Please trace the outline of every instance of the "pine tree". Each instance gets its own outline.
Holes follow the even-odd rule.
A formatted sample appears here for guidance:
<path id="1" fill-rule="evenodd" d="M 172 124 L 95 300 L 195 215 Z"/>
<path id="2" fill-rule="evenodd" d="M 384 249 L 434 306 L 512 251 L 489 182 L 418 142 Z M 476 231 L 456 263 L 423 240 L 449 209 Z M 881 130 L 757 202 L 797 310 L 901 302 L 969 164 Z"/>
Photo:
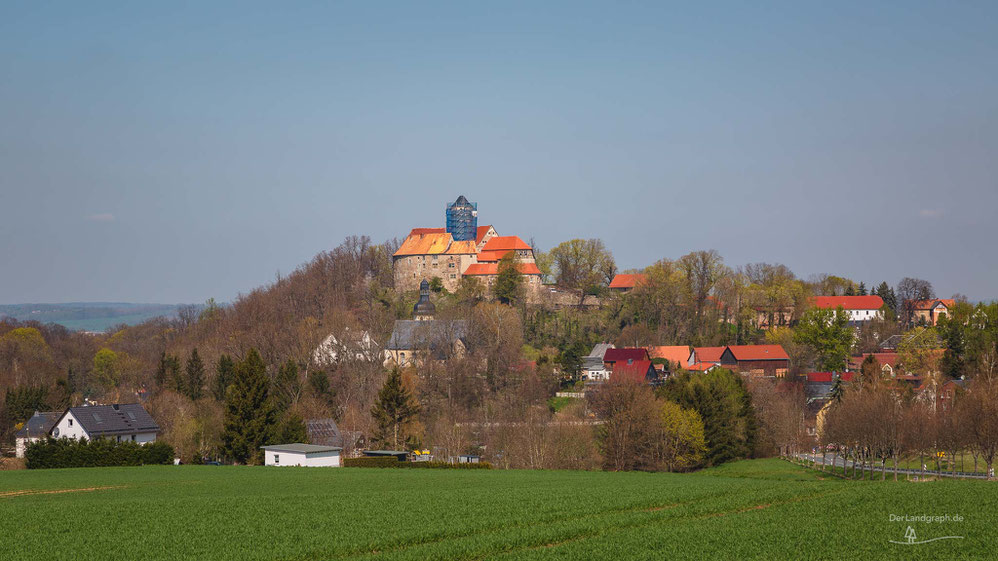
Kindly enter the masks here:
<path id="1" fill-rule="evenodd" d="M 858 295 L 863 296 L 869 295 L 868 294 L 868 292 L 864 282 L 861 281 L 858 288 Z"/>
<path id="2" fill-rule="evenodd" d="M 302 389 L 302 385 L 299 379 L 299 369 L 297 364 L 293 360 L 288 360 L 285 364 L 281 366 L 275 381 L 274 403 L 276 409 L 279 413 L 283 413 L 296 403 L 300 397 Z"/>
<path id="3" fill-rule="evenodd" d="M 204 365 L 200 357 L 196 348 L 194 348 L 189 357 L 186 366 L 186 382 L 185 386 L 186 394 L 191 400 L 196 401 L 203 396 L 205 377 L 205 372 Z"/>
<path id="4" fill-rule="evenodd" d="M 314 396 L 323 401 L 331 407 L 334 403 L 336 395 L 335 390 L 331 387 L 328 376 L 323 370 L 315 370 L 308 375 L 308 382 Z M 336 414 L 334 410 L 334 418 Z"/>
<path id="5" fill-rule="evenodd" d="M 226 394 L 222 440 L 224 454 L 236 462 L 245 463 L 258 460 L 260 455 L 259 447 L 271 441 L 277 422 L 277 415 L 273 408 L 269 395 L 269 382 L 263 361 L 256 349 L 250 349 L 245 358 L 236 367 L 232 384 Z"/>
<path id="6" fill-rule="evenodd" d="M 408 423 L 419 411 L 419 407 L 411 393 L 404 385 L 401 374 L 398 369 L 394 369 L 389 375 L 383 387 L 379 393 L 378 400 L 372 409 L 372 416 L 377 424 L 377 428 L 373 438 L 375 442 L 388 446 L 393 450 L 399 450 L 400 446 L 412 443 L 412 436 L 406 433 Z"/>
<path id="7" fill-rule="evenodd" d="M 308 443 L 307 428 L 301 416 L 296 413 L 288 413 L 281 425 L 279 433 L 276 440 L 280 443 L 284 444 L 297 443 Z"/>
<path id="8" fill-rule="evenodd" d="M 229 355 L 224 354 L 220 357 L 216 367 L 216 372 L 212 387 L 212 393 L 214 398 L 220 402 L 225 400 L 226 391 L 234 377 L 235 363 Z"/>

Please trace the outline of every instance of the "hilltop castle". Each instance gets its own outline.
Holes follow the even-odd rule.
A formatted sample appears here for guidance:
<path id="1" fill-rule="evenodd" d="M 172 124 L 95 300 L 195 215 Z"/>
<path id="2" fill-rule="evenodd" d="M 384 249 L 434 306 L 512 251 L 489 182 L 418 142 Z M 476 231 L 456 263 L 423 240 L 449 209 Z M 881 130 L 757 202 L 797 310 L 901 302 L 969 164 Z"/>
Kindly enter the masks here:
<path id="1" fill-rule="evenodd" d="M 478 226 L 477 204 L 469 202 L 463 195 L 446 208 L 446 228 L 413 228 L 393 257 L 393 271 L 396 290 L 405 291 L 417 290 L 424 279 L 440 278 L 445 289 L 455 291 L 463 277 L 472 277 L 480 280 L 486 288 L 490 288 L 498 276 L 498 261 L 511 252 L 524 278 L 528 294 L 538 291 L 541 285 L 541 273 L 536 264 L 532 247 L 517 236 L 500 236 L 491 225 Z"/>

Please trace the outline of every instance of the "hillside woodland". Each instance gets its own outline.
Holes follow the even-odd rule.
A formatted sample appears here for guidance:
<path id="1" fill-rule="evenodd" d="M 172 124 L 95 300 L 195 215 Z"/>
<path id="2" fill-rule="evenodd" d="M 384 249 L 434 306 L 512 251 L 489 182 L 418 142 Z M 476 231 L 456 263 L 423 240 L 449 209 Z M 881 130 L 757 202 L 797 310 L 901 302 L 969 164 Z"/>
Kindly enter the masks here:
<path id="1" fill-rule="evenodd" d="M 304 419 L 335 418 L 347 438 L 347 446 L 431 448 L 439 458 L 476 452 L 500 467 L 684 471 L 737 458 L 765 456 L 803 444 L 799 418 L 806 405 L 800 375 L 816 369 L 842 371 L 849 354 L 875 351 L 882 340 L 916 330 L 945 350 L 941 361 L 924 367 L 939 380 L 990 380 L 998 366 L 998 305 L 958 303 L 952 315 L 935 326 L 917 325 L 903 302 L 935 296 L 928 282 L 907 278 L 894 288 L 882 282 L 869 292 L 865 284 L 827 274 L 804 281 L 783 265 L 762 264 L 730 268 L 715 251 L 701 251 L 656 262 L 643 271 L 649 280 L 625 295 L 606 288 L 617 269 L 603 243 L 589 243 L 600 259 L 574 257 L 559 246 L 536 255 L 547 282 L 580 297 L 594 296 L 598 305 L 529 305 L 519 295 L 515 267 L 508 268 L 490 294 L 470 278 L 452 293 L 435 284 L 432 296 L 438 318 L 469 320 L 467 353 L 453 353 L 404 370 L 384 366 L 381 351 L 398 319 L 410 319 L 418 294 L 393 289 L 392 258 L 399 241 L 375 244 L 365 237 L 352 237 L 288 274 L 225 305 L 207 304 L 185 308 L 176 320 L 156 319 L 94 335 L 70 331 L 57 325 L 4 320 L 0 326 L 0 441 L 9 446 L 15 430 L 36 410 L 52 410 L 89 402 L 142 402 L 162 426 L 162 435 L 188 463 L 214 458 L 251 463 L 258 460 L 254 447 L 262 443 L 305 439 Z M 577 389 L 582 358 L 601 340 L 622 346 L 780 343 L 791 357 L 791 375 L 779 381 L 747 381 L 725 370 L 674 376 L 659 389 L 623 382 L 606 383 L 583 400 L 553 400 L 556 391 Z M 809 296 L 869 293 L 883 297 L 886 315 L 853 333 L 807 307 Z M 235 421 L 249 411 L 263 419 L 251 435 Z M 315 350 L 331 336 L 338 348 L 335 358 Z M 907 350 L 916 359 L 923 346 Z M 364 332 L 375 342 L 365 345 Z"/>

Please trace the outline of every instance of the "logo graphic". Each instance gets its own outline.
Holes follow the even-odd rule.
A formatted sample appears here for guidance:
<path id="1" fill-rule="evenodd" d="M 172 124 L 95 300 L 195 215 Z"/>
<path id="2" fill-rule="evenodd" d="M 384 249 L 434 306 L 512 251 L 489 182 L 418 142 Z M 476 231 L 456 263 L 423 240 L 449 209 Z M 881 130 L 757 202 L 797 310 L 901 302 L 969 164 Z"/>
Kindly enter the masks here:
<path id="1" fill-rule="evenodd" d="M 887 540 L 891 543 L 903 545 L 918 545 L 946 539 L 963 539 L 963 536 L 943 536 L 920 541 L 917 541 L 917 536 L 913 527 L 908 526 L 905 533 L 905 541 Z"/>

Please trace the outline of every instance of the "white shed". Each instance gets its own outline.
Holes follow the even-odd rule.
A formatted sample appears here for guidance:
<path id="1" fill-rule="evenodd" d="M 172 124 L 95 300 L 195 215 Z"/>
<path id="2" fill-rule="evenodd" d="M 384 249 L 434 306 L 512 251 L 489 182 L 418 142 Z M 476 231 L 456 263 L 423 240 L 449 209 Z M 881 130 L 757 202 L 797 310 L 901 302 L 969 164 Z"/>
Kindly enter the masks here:
<path id="1" fill-rule="evenodd" d="M 297 443 L 279 445 L 261 446 L 265 453 L 265 466 L 295 466 L 318 467 L 341 467 L 341 447 L 314 445 Z"/>

